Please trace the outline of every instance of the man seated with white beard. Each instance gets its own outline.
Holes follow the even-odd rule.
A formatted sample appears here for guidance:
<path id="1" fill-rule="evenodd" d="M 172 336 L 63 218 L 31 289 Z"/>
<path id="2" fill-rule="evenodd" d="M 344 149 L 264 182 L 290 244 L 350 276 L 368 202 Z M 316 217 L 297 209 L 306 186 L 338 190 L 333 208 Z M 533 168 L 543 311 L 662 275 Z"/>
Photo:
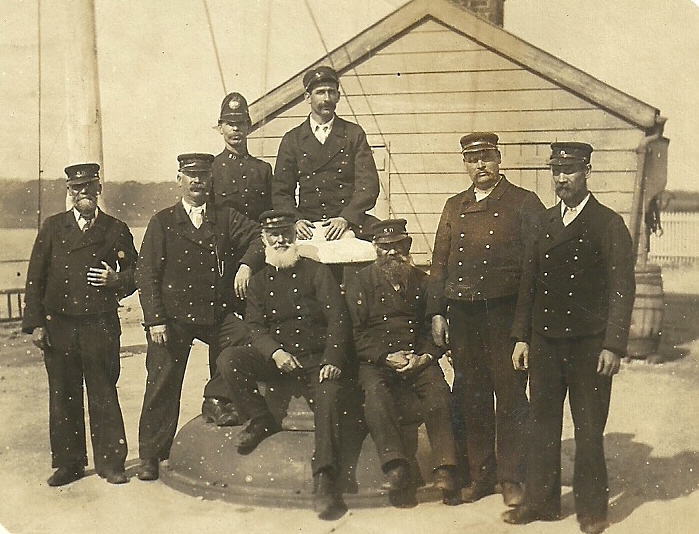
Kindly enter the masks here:
<path id="1" fill-rule="evenodd" d="M 343 383 L 340 379 L 345 361 L 345 349 L 350 343 L 350 323 L 339 287 L 328 266 L 298 255 L 295 230 L 296 214 L 287 211 L 269 210 L 260 215 L 266 263 L 263 269 L 252 277 L 248 289 L 245 321 L 251 329 L 250 345 L 224 349 L 217 360 L 218 368 L 230 386 L 235 407 L 250 423 L 240 433 L 238 448 L 239 454 L 250 454 L 262 440 L 280 430 L 257 386 L 257 381 L 295 380 L 303 386 L 310 406 L 314 413 L 315 447 L 312 462 L 314 481 L 314 508 L 321 519 L 333 519 L 346 510 L 337 483 L 340 467 L 340 413 L 338 402 Z"/>
<path id="2" fill-rule="evenodd" d="M 411 264 L 410 251 L 412 241 L 407 232 L 405 218 L 380 221 L 373 226 L 373 242 L 377 256 L 376 261 L 348 280 L 345 295 L 352 322 L 356 353 L 359 360 L 359 381 L 365 395 L 365 418 L 379 455 L 389 491 L 399 493 L 411 487 L 407 447 L 401 438 L 399 405 L 406 396 L 414 395 L 419 399 L 420 415 L 424 421 L 432 450 L 433 484 L 442 491 L 444 504 L 458 504 L 458 489 L 455 477 L 456 447 L 451 422 L 451 404 L 449 387 L 437 362 L 443 351 L 433 343 L 430 324 L 425 317 L 427 274 Z"/>

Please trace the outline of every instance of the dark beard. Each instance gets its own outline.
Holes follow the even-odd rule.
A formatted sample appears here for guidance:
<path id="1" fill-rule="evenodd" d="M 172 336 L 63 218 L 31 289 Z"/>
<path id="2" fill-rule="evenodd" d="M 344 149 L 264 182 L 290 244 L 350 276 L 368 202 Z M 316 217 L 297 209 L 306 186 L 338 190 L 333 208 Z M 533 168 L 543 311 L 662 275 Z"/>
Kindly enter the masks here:
<path id="1" fill-rule="evenodd" d="M 403 291 L 407 287 L 409 278 L 412 268 L 409 257 L 397 256 L 381 256 L 376 259 L 375 263 L 378 269 L 379 275 L 393 286 L 399 286 Z"/>

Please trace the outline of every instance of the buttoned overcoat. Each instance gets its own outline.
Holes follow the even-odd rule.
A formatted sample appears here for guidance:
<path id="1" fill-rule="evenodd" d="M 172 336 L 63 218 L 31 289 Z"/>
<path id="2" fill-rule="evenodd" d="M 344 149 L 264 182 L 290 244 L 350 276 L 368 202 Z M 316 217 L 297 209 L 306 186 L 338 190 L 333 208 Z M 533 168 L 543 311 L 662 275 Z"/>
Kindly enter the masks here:
<path id="1" fill-rule="evenodd" d="M 373 208 L 379 193 L 379 183 L 377 169 L 363 129 L 357 124 L 335 117 L 332 129 L 325 143 L 321 144 L 312 133 L 309 119 L 285 134 L 279 147 L 275 168 L 272 191 L 274 208 L 294 211 L 299 218 L 314 221 L 340 216 L 356 227 L 362 227 L 367 216 L 365 212 Z M 298 205 L 295 195 L 298 184 Z"/>
<path id="2" fill-rule="evenodd" d="M 358 359 L 374 363 L 381 363 L 389 353 L 401 350 L 413 351 L 417 354 L 429 353 L 437 360 L 443 351 L 437 348 L 432 339 L 430 327 L 426 320 L 425 312 L 427 291 L 427 274 L 413 266 L 411 270 L 407 285 L 401 292 L 395 290 L 381 273 L 375 263 L 364 268 L 347 282 L 346 298 L 353 325 L 354 341 Z"/>
<path id="3" fill-rule="evenodd" d="M 545 337 L 558 339 L 605 334 L 602 347 L 621 355 L 625 354 L 635 293 L 634 260 L 631 237 L 621 216 L 599 203 L 592 194 L 586 205 L 572 223 L 565 227 L 562 221 L 560 203 L 546 211 L 538 238 L 528 252 L 527 268 L 523 279 L 512 332 L 515 339 L 529 341 L 532 329 Z"/>
<path id="4" fill-rule="evenodd" d="M 343 369 L 350 340 L 351 329 L 345 303 L 337 283 L 327 266 L 306 258 L 300 258 L 294 267 L 280 269 L 267 265 L 252 277 L 249 285 L 245 320 L 252 330 L 252 346 L 264 357 L 269 358 L 277 349 L 282 348 L 298 358 L 304 367 L 321 366 L 329 363 Z"/>
<path id="5" fill-rule="evenodd" d="M 259 264 L 254 253 L 261 253 L 259 226 L 231 208 L 207 204 L 206 215 L 202 225 L 198 230 L 193 226 L 180 201 L 173 206 L 160 211 L 149 222 L 144 238 L 136 271 L 136 278 L 146 326 L 165 324 L 169 318 L 193 325 L 214 325 L 224 317 L 228 310 L 234 308 L 233 280 L 241 261 L 254 268 Z M 245 257 L 239 260 L 241 251 L 247 251 Z"/>
<path id="6" fill-rule="evenodd" d="M 439 222 L 435 240 L 429 287 L 428 314 L 444 314 L 448 300 L 475 301 L 518 294 L 525 247 L 535 238 L 538 218 L 545 208 L 535 193 L 512 184 L 503 177 L 486 199 L 476 203 L 473 185 L 466 190 L 448 199 Z"/>
<path id="7" fill-rule="evenodd" d="M 265 211 L 272 209 L 272 170 L 270 164 L 248 154 L 240 155 L 235 154 L 226 148 L 214 158 L 212 165 L 212 197 L 215 204 L 231 207 L 255 222 L 259 221 L 259 216 Z"/>
<path id="8" fill-rule="evenodd" d="M 79 227 L 72 210 L 48 217 L 44 222 L 33 247 L 27 274 L 23 330 L 30 333 L 34 328 L 45 326 L 47 313 L 57 313 L 74 316 L 99 314 L 116 311 L 120 299 L 135 292 L 134 271 L 137 255 L 131 232 L 125 223 L 101 211 L 88 231 L 84 232 Z M 87 273 L 90 267 L 102 268 L 101 261 L 108 263 L 117 273 L 119 284 L 114 287 L 92 286 L 87 283 Z"/>

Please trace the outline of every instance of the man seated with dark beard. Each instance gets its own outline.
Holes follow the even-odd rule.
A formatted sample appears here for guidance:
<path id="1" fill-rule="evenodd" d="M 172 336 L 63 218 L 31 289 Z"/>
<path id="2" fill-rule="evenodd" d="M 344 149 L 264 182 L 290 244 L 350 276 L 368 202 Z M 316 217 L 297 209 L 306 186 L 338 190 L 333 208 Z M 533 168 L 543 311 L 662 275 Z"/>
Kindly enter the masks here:
<path id="1" fill-rule="evenodd" d="M 239 434 L 238 450 L 240 454 L 249 454 L 267 437 L 281 430 L 257 387 L 257 381 L 295 380 L 304 387 L 309 405 L 314 412 L 315 446 L 312 462 L 314 482 L 314 508 L 321 519 L 334 519 L 346 511 L 337 483 L 340 467 L 340 413 L 338 402 L 342 386 L 340 379 L 345 361 L 345 350 L 350 340 L 350 324 L 340 290 L 328 267 L 298 254 L 295 229 L 296 216 L 292 212 L 269 210 L 260 215 L 266 263 L 263 269 L 251 278 L 248 289 L 245 321 L 251 329 L 250 344 L 242 347 L 231 347 L 223 351 L 218 358 L 218 368 L 230 386 L 236 408 L 250 423 Z"/>
<path id="2" fill-rule="evenodd" d="M 372 437 L 376 445 L 389 490 L 393 492 L 402 492 L 410 486 L 408 455 L 400 434 L 401 397 L 416 394 L 432 450 L 433 484 L 442 490 L 445 504 L 457 504 L 458 489 L 455 477 L 456 449 L 451 423 L 450 391 L 437 360 L 443 354 L 433 342 L 429 323 L 425 319 L 427 275 L 411 264 L 410 251 L 412 241 L 407 232 L 405 218 L 377 222 L 373 228 L 377 260 L 347 281 L 346 299 L 352 321 L 356 353 L 359 360 L 359 382 L 365 394 L 365 417 Z"/>

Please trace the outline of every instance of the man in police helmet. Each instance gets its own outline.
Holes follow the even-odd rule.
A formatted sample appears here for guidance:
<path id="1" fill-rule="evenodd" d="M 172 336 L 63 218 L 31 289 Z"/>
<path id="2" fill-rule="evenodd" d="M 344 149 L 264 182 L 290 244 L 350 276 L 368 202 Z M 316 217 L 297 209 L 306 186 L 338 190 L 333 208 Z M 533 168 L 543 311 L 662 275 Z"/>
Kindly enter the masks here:
<path id="1" fill-rule="evenodd" d="M 261 213 L 272 208 L 271 186 L 272 182 L 272 170 L 269 164 L 251 155 L 248 150 L 247 139 L 251 124 L 247 101 L 240 93 L 231 92 L 222 101 L 217 128 L 224 141 L 224 150 L 213 159 L 212 166 L 212 189 L 211 200 L 214 204 L 230 207 L 256 223 Z M 225 382 L 220 375 L 215 373 L 205 387 L 202 408 L 202 415 L 205 421 L 222 426 L 232 426 L 241 422 L 230 401 L 231 395 Z M 219 335 L 221 341 L 218 348 L 223 349 L 227 346 L 244 344 L 247 339 L 247 329 L 240 323 L 228 322 Z M 245 310 L 245 288 L 241 288 L 240 295 L 231 301 L 232 311 L 242 317 Z M 209 359 L 214 362 L 219 354 L 211 354 Z M 209 350 L 217 348 L 210 345 Z"/>

